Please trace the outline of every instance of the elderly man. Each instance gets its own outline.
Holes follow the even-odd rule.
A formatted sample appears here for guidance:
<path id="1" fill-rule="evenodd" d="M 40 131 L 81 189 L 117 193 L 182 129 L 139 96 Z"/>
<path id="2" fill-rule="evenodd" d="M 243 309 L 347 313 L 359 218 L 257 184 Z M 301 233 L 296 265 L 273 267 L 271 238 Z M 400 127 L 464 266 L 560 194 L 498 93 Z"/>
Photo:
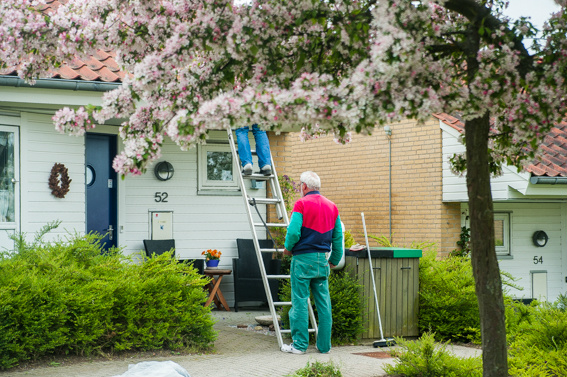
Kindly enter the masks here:
<path id="1" fill-rule="evenodd" d="M 291 263 L 291 297 L 292 307 L 289 313 L 291 329 L 292 343 L 283 345 L 281 351 L 295 354 L 305 354 L 309 341 L 309 329 L 308 302 L 311 287 L 317 309 L 319 323 L 318 327 L 317 348 L 321 353 L 328 353 L 331 348 L 332 313 L 328 282 L 330 267 L 334 267 L 341 259 L 343 251 L 342 227 L 337 206 L 319 193 L 321 185 L 319 176 L 315 172 L 307 171 L 300 175 L 300 188 L 302 197 L 295 203 L 285 241 L 284 254 L 293 256 Z M 328 260 L 326 254 L 332 250 Z"/>

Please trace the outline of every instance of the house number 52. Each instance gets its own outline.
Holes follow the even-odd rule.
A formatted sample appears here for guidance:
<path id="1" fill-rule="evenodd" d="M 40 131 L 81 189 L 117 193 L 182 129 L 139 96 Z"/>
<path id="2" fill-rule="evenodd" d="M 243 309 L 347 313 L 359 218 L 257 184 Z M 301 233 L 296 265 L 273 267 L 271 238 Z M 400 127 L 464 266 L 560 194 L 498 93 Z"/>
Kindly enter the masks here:
<path id="1" fill-rule="evenodd" d="M 162 203 L 168 202 L 167 197 L 168 199 L 168 193 L 166 192 L 155 192 L 154 199 L 155 197 L 155 202 L 164 202 Z"/>
<path id="2" fill-rule="evenodd" d="M 537 257 L 539 256 L 534 256 L 533 259 L 533 263 L 536 264 L 543 264 L 543 257 L 541 256 Z"/>

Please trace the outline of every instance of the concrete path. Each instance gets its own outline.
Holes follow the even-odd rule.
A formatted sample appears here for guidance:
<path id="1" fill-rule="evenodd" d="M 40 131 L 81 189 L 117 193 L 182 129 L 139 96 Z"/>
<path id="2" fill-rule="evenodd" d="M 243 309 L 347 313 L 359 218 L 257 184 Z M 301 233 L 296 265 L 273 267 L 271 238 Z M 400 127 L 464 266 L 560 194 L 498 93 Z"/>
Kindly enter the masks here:
<path id="1" fill-rule="evenodd" d="M 326 362 L 330 360 L 341 369 L 344 377 L 372 377 L 385 375 L 382 366 L 386 363 L 394 363 L 393 359 L 388 357 L 385 349 L 373 348 L 370 341 L 367 345 L 333 347 L 330 354 L 320 354 L 312 345 L 304 355 L 287 354 L 280 351 L 276 337 L 262 332 L 238 328 L 237 325 L 256 325 L 255 317 L 269 314 L 269 312 L 255 311 L 226 312 L 212 311 L 213 316 L 218 320 L 214 327 L 219 333 L 215 346 L 216 354 L 198 355 L 170 356 L 166 358 L 153 358 L 104 361 L 93 361 L 66 366 L 52 367 L 48 366 L 20 372 L 0 372 L 0 377 L 8 376 L 21 377 L 25 376 L 44 377 L 108 377 L 120 375 L 127 371 L 128 365 L 150 360 L 159 361 L 171 360 L 186 369 L 192 377 L 249 377 L 286 376 L 314 361 Z M 481 351 L 464 347 L 455 347 L 454 352 L 462 356 L 473 356 Z"/>

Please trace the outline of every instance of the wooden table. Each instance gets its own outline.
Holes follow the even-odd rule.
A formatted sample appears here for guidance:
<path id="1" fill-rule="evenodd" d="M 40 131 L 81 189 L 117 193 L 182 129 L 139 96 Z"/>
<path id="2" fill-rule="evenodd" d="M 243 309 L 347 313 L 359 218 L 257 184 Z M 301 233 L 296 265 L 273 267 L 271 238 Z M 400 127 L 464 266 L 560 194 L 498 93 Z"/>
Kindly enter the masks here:
<path id="1" fill-rule="evenodd" d="M 216 306 L 220 309 L 223 308 L 227 311 L 231 311 L 224 297 L 220 288 L 220 284 L 222 280 L 223 276 L 232 274 L 232 270 L 228 269 L 210 269 L 204 268 L 204 275 L 212 279 L 207 286 L 210 294 L 208 299 L 205 304 L 205 307 L 209 305 L 214 301 Z M 214 276 L 218 276 L 216 280 Z"/>

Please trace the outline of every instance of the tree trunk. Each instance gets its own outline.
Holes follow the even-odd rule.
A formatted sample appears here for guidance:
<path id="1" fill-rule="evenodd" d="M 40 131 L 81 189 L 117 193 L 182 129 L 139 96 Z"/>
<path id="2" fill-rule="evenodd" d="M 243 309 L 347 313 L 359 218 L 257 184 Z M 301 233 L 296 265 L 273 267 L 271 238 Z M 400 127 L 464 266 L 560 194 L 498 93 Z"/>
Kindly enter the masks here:
<path id="1" fill-rule="evenodd" d="M 469 214 L 471 223 L 471 257 L 477 298 L 479 306 L 482 341 L 483 377 L 508 377 L 505 313 L 503 298 L 501 278 L 495 250 L 494 218 L 491 191 L 488 158 L 489 115 L 487 112 L 484 116 L 465 122 L 467 171 L 467 183 L 469 202 Z"/>

